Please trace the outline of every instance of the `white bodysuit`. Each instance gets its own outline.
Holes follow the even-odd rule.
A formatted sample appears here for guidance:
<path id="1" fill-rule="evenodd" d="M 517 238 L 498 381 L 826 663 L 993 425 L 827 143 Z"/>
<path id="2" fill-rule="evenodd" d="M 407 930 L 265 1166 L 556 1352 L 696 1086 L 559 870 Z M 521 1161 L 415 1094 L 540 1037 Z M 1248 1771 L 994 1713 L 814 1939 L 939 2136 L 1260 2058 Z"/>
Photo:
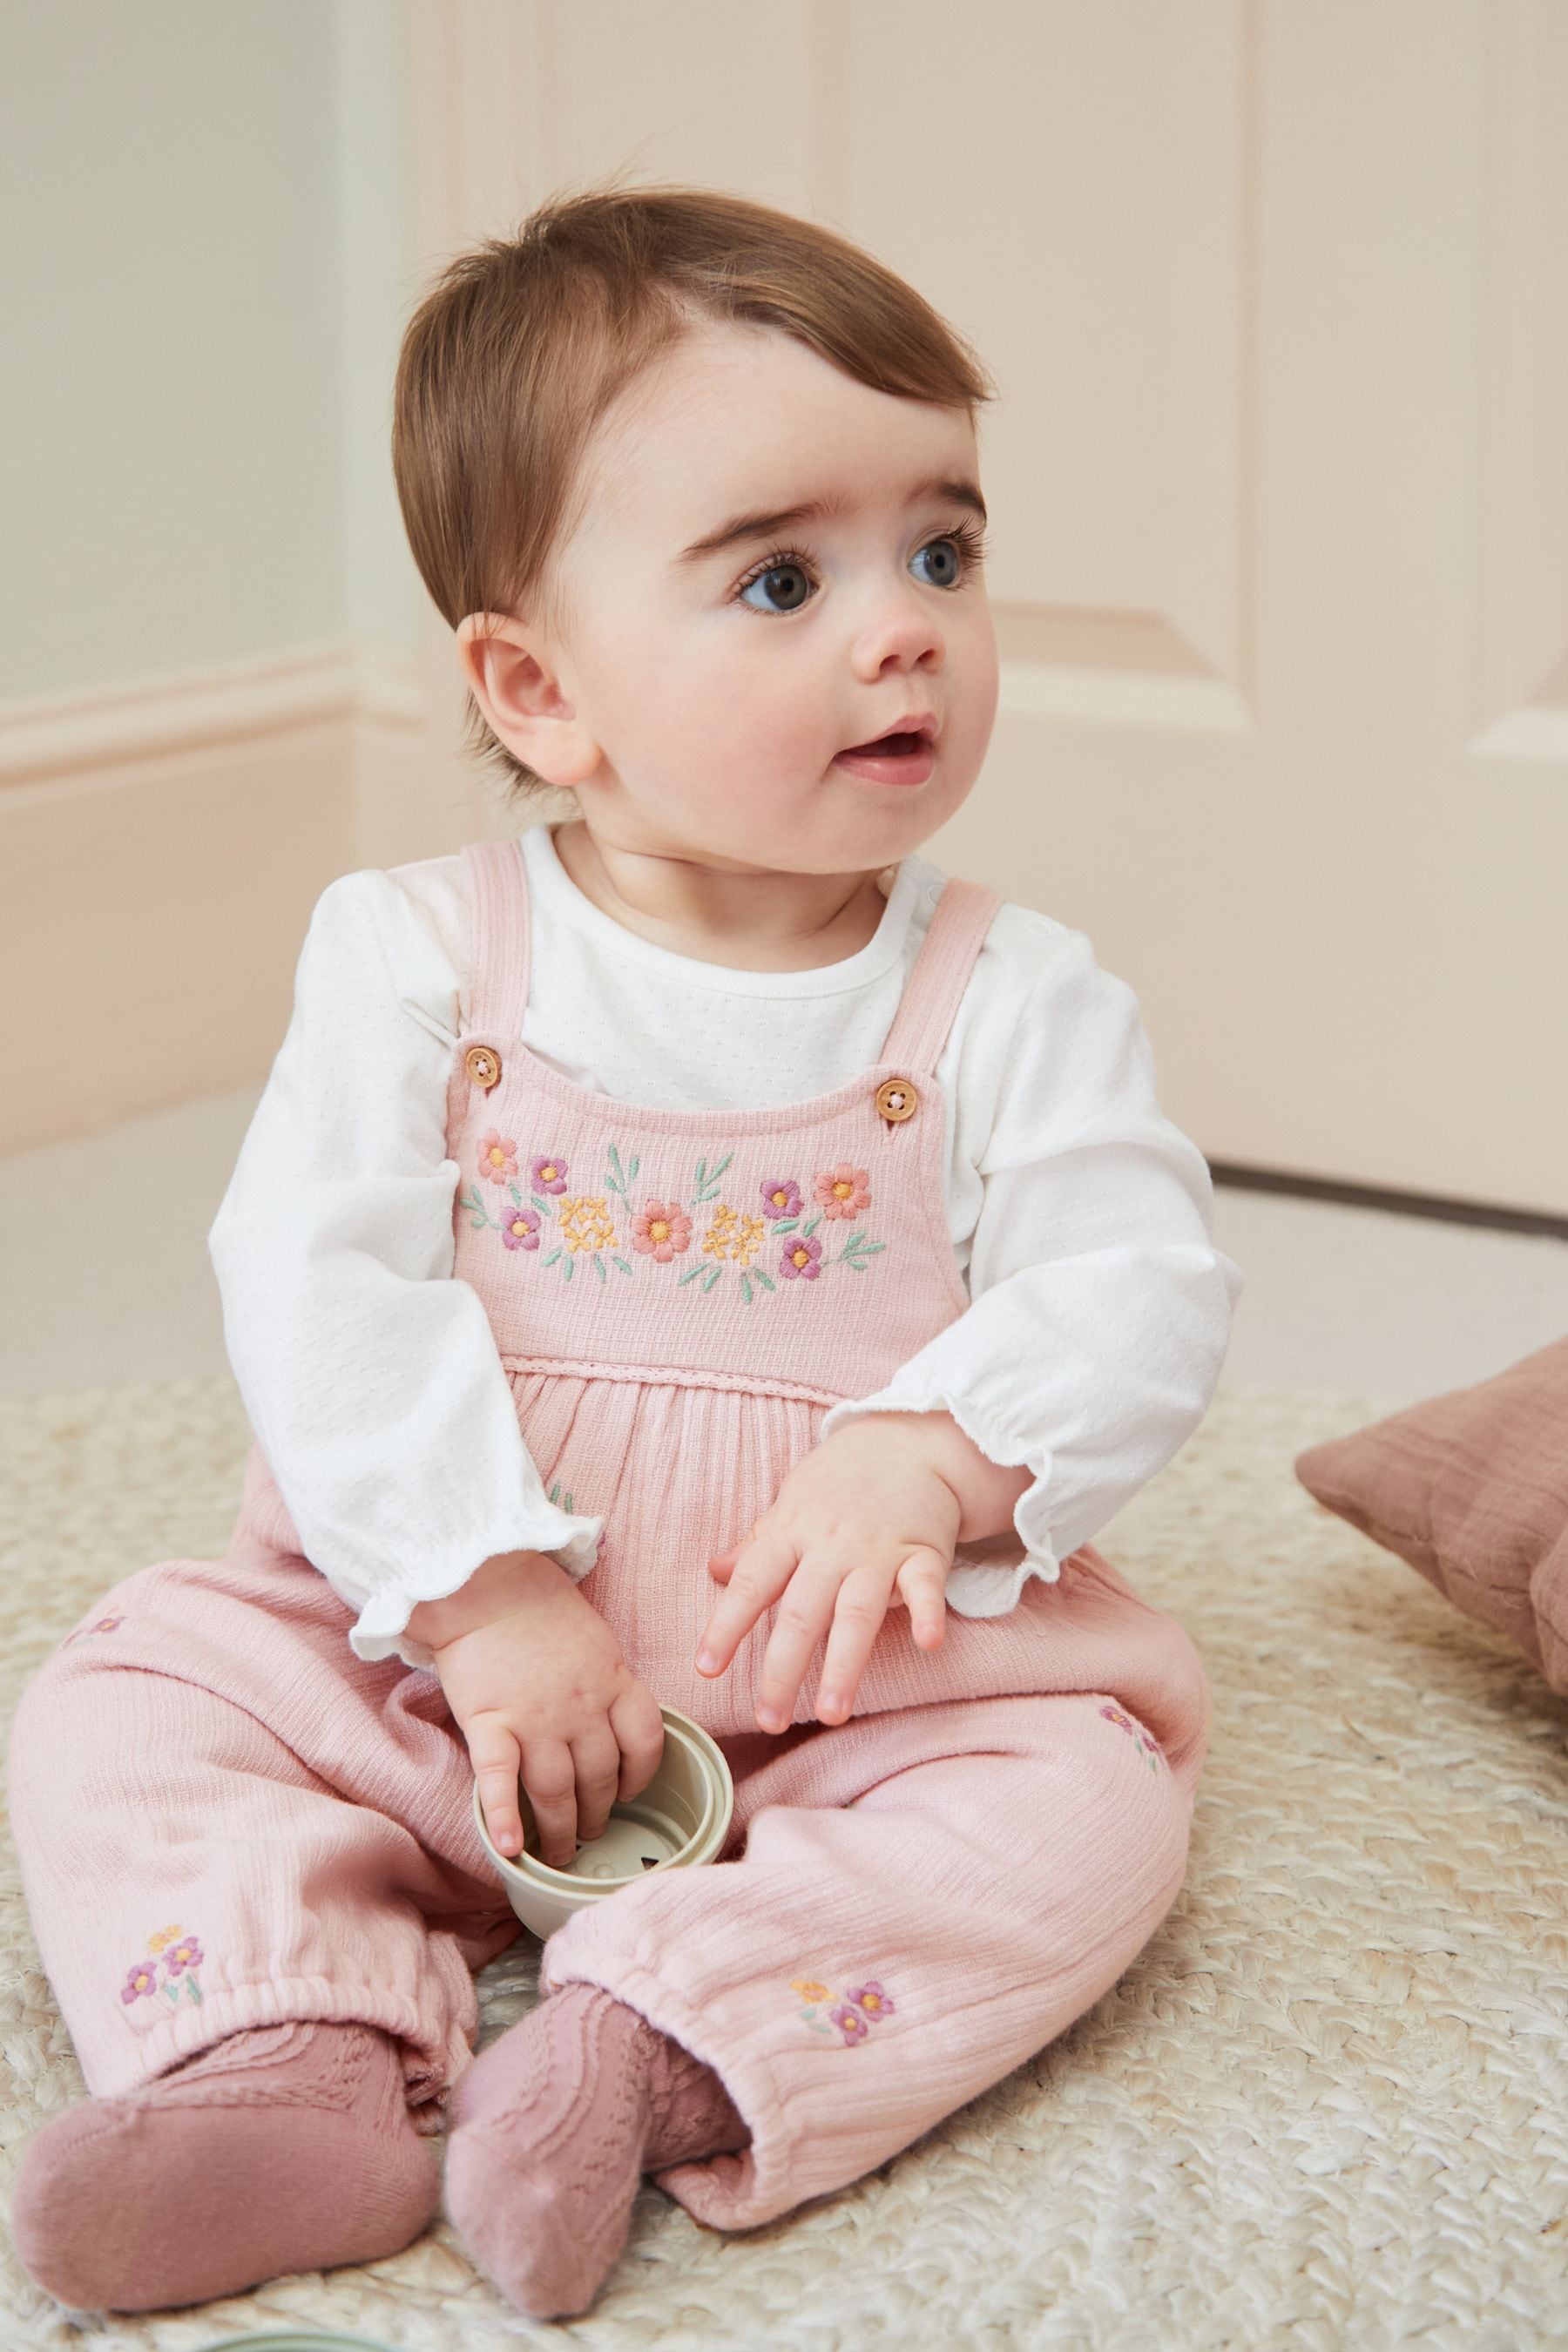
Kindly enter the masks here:
<path id="1" fill-rule="evenodd" d="M 349 1635 L 358 1655 L 428 1665 L 429 1653 L 403 1631 L 416 1604 L 453 1592 L 489 1554 L 528 1548 L 550 1552 L 579 1578 L 593 1566 L 601 1521 L 552 1504 L 521 1436 L 509 1383 L 478 1296 L 452 1276 L 456 1163 L 445 1155 L 446 1091 L 467 988 L 467 897 L 460 859 L 447 857 L 341 877 L 321 896 L 300 961 L 293 1016 L 210 1235 L 230 1360 L 255 1432 L 312 1562 L 367 1623 Z M 1033 1473 L 1015 1512 L 1023 1565 L 954 1570 L 949 1605 L 974 1616 L 1009 1610 L 1026 1575 L 1048 1577 L 1175 1453 L 1205 1412 L 1217 1379 L 1241 1276 L 1212 1243 L 1212 1191 L 1203 1155 L 1159 1110 L 1151 1054 L 1131 990 L 1099 967 L 1084 935 L 1011 902 L 996 914 L 937 1066 L 945 1102 L 948 1227 L 972 1305 L 873 1395 L 833 1407 L 818 1436 L 869 1410 L 948 1410 L 987 1457 Z M 874 938 L 851 958 L 805 971 L 743 971 L 677 955 L 625 929 L 582 895 L 561 865 L 547 824 L 521 835 L 534 934 L 522 1042 L 574 1083 L 635 1106 L 722 1110 L 811 1100 L 876 1062 L 944 877 L 919 856 L 886 871 L 887 904 Z"/>

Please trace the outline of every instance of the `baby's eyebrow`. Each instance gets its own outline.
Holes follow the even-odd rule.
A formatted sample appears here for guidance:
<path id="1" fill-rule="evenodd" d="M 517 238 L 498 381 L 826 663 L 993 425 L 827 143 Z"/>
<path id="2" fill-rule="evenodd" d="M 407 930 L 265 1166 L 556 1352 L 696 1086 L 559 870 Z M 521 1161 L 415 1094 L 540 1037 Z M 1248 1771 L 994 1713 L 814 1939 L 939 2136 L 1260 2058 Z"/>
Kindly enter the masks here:
<path id="1" fill-rule="evenodd" d="M 745 541 L 772 536 L 783 530 L 814 520 L 832 510 L 827 500 L 808 500 L 780 510 L 741 512 L 683 549 L 676 561 L 681 563 L 691 562 Z M 967 480 L 931 477 L 913 488 L 909 499 L 910 505 L 938 498 L 970 509 L 984 524 L 988 514 L 978 488 Z"/>

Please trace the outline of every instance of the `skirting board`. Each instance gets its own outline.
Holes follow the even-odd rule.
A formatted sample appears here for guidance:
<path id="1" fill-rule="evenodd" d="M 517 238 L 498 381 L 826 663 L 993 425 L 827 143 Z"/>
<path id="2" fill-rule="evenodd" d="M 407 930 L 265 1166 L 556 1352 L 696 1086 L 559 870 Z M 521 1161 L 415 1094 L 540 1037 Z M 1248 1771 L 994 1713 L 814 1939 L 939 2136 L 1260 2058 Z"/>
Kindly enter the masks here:
<path id="1" fill-rule="evenodd" d="M 398 845 L 429 769 L 429 732 L 417 659 L 383 648 L 350 643 L 306 647 L 192 676 L 9 707 L 0 713 L 0 1154 L 100 1131 L 121 1119 L 258 1078 L 268 1067 L 289 1018 L 293 970 L 313 903 L 330 878 L 357 866 L 428 851 Z"/>
<path id="2" fill-rule="evenodd" d="M 1398 1191 L 1215 1160 L 1208 1163 L 1215 1185 L 1303 1198 L 1402 1214 L 1568 1240 L 1568 1216 L 1453 1198 Z"/>

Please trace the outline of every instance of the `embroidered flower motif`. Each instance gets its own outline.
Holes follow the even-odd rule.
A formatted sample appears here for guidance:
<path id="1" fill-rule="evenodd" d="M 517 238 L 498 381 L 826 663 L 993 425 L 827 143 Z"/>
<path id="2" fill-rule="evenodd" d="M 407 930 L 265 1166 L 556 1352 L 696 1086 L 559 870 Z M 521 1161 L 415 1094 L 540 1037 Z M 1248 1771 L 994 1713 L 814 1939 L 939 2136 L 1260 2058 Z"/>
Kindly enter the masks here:
<path id="1" fill-rule="evenodd" d="M 702 1253 L 720 1259 L 731 1261 L 742 1269 L 750 1265 L 760 1245 L 765 1231 L 764 1220 L 760 1217 L 741 1214 L 726 1203 L 721 1202 L 702 1243 Z"/>
<path id="2" fill-rule="evenodd" d="M 815 1198 L 827 1218 L 834 1219 L 854 1217 L 871 1203 L 868 1171 L 841 1163 L 834 1169 L 817 1173 L 815 1181 Z"/>
<path id="3" fill-rule="evenodd" d="M 516 1204 L 503 1216 L 500 1225 L 501 1239 L 508 1249 L 536 1250 L 539 1245 L 542 1220 L 538 1212 L 525 1205 Z"/>
<path id="4" fill-rule="evenodd" d="M 1102 1717 L 1115 1724 L 1133 1738 L 1135 1745 L 1152 1771 L 1158 1771 L 1161 1756 L 1158 1747 L 1123 1710 L 1112 1705 L 1101 1706 L 1100 1712 Z"/>
<path id="5" fill-rule="evenodd" d="M 97 1635 L 108 1634 L 117 1630 L 125 1621 L 123 1614 L 110 1614 L 89 1624 L 74 1629 L 58 1646 L 63 1647 Z"/>
<path id="6" fill-rule="evenodd" d="M 590 1252 L 613 1245 L 616 1239 L 605 1196 L 583 1196 L 561 1202 L 559 1216 L 563 1243 L 566 1249 L 578 1252 Z M 549 1167 L 552 1163 L 546 1161 L 538 1164 Z"/>
<path id="7" fill-rule="evenodd" d="M 797 1234 L 785 1244 L 779 1264 L 780 1274 L 789 1279 L 816 1279 L 820 1274 L 823 1243 L 817 1236 Z"/>
<path id="8" fill-rule="evenodd" d="M 701 1253 L 721 1260 L 729 1257 L 739 1229 L 739 1219 L 736 1212 L 722 1201 L 717 1207 L 701 1245 Z"/>
<path id="9" fill-rule="evenodd" d="M 500 1136 L 499 1130 L 493 1128 L 481 1136 L 478 1148 L 478 1162 L 480 1173 L 486 1180 L 500 1185 L 517 1175 L 517 1145 L 515 1139 Z"/>
<path id="10" fill-rule="evenodd" d="M 798 1217 L 801 1212 L 802 1201 L 799 1186 L 795 1181 L 771 1177 L 763 1181 L 759 1189 L 764 1214 L 771 1221 L 780 1221 Z"/>
<path id="11" fill-rule="evenodd" d="M 837 1997 L 828 1986 L 813 1979 L 790 1979 L 789 1989 L 805 2004 L 800 2011 L 801 2019 L 810 2031 L 831 2039 L 835 2028 L 844 2047 L 858 2047 L 868 2039 L 871 2027 L 895 2012 L 897 2003 L 879 1982 L 871 1979 Z M 822 2004 L 831 2004 L 824 2015 Z"/>
<path id="12" fill-rule="evenodd" d="M 120 1997 L 126 2007 L 161 1989 L 169 2004 L 177 2006 L 183 1998 L 197 2005 L 204 2003 L 197 1975 L 205 1956 L 197 1936 L 184 1936 L 177 1925 L 163 1928 L 149 1938 L 149 1958 L 138 1962 L 128 1973 Z M 160 1955 L 163 1972 L 161 1984 L 159 1978 Z"/>
<path id="13" fill-rule="evenodd" d="M 830 2022 L 838 2028 L 846 2045 L 853 2047 L 865 2040 L 869 2032 L 869 2021 L 862 2012 L 847 2005 L 841 2005 L 829 2011 Z"/>
<path id="14" fill-rule="evenodd" d="M 634 1251 L 651 1255 L 659 1263 L 668 1263 L 674 1255 L 684 1253 L 689 1246 L 692 1221 L 678 1205 L 649 1199 L 643 1212 L 633 1217 L 632 1239 Z"/>
<path id="15" fill-rule="evenodd" d="M 533 1191 L 557 1196 L 565 1192 L 567 1178 L 567 1163 L 556 1155 L 533 1157 L 531 1165 L 531 1181 Z"/>

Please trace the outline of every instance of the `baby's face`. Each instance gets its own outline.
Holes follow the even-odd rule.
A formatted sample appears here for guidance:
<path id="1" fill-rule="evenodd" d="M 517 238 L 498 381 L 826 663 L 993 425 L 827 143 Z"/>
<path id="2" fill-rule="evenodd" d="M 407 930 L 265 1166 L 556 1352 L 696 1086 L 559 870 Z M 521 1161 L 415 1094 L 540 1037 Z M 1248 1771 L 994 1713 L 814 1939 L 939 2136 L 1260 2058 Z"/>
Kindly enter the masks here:
<path id="1" fill-rule="evenodd" d="M 693 856 L 714 866 L 817 873 L 875 869 L 908 853 L 942 824 L 972 790 L 994 721 L 996 646 L 974 546 L 982 528 L 974 428 L 964 413 L 871 391 L 781 331 L 711 326 L 683 339 L 611 412 L 584 457 L 579 513 L 555 559 L 563 614 L 554 648 L 561 687 L 600 757 L 576 785 L 586 822 L 620 847 Z M 856 757 L 854 748 L 912 729 L 924 740 Z"/>

